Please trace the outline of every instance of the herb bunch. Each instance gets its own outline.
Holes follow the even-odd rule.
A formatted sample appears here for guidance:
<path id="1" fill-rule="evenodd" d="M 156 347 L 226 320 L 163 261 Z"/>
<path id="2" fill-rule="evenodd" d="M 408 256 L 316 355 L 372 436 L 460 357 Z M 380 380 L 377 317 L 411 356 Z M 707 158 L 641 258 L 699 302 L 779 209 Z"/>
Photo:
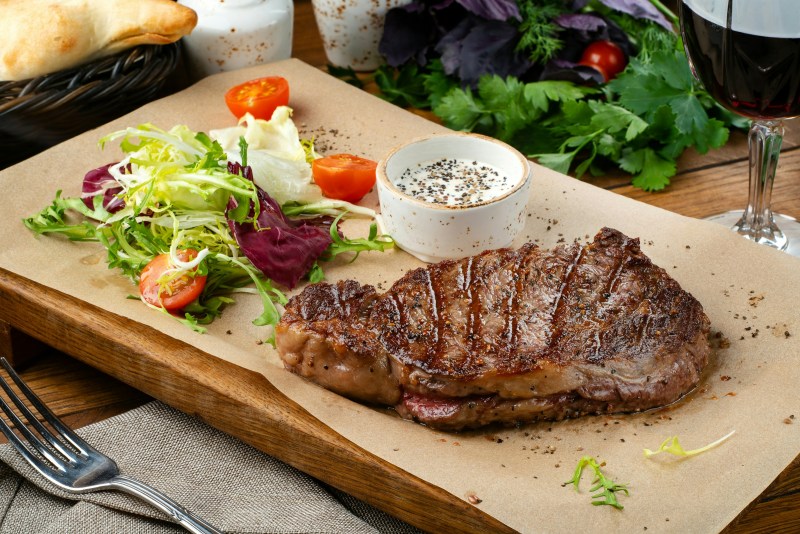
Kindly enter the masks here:
<path id="1" fill-rule="evenodd" d="M 540 164 L 577 177 L 601 175 L 619 170 L 632 176 L 633 185 L 651 192 L 665 188 L 676 173 L 676 159 L 690 146 L 703 153 L 726 144 L 731 128 L 746 128 L 746 121 L 720 107 L 694 79 L 674 27 L 677 18 L 657 0 L 490 0 L 477 9 L 472 1 L 459 0 L 442 9 L 441 3 L 417 0 L 407 6 L 389 11 L 380 50 L 388 62 L 373 74 L 382 97 L 395 104 L 431 110 L 449 128 L 485 134 L 506 141 Z M 619 46 L 629 58 L 626 70 L 606 84 L 594 69 L 577 64 L 583 49 L 596 40 L 610 40 Z"/>

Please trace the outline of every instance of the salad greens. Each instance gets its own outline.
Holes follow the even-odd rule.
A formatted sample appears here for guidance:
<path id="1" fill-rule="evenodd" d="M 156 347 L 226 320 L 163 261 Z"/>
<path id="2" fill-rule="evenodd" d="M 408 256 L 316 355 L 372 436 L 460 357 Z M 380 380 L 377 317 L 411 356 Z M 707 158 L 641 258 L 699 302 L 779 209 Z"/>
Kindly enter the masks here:
<path id="1" fill-rule="evenodd" d="M 678 18 L 658 0 L 492 0 L 488 2 L 417 0 L 388 12 L 380 49 L 386 61 L 373 75 L 382 97 L 398 105 L 429 109 L 452 129 L 482 133 L 506 141 L 541 164 L 578 177 L 604 174 L 618 169 L 632 176 L 633 185 L 652 192 L 665 188 L 676 173 L 676 160 L 689 146 L 701 153 L 726 144 L 731 128 L 747 128 L 747 122 L 720 107 L 693 78 L 678 35 L 673 31 Z M 599 71 L 580 62 L 585 47 L 597 41 L 611 41 L 629 58 L 626 69 L 614 79 L 606 83 Z"/>
<path id="2" fill-rule="evenodd" d="M 305 276 L 318 281 L 323 277 L 318 263 L 344 252 L 381 251 L 394 245 L 388 236 L 378 236 L 375 222 L 367 238 L 347 239 L 338 231 L 342 217 L 357 215 L 374 217 L 372 210 L 343 202 L 324 198 L 312 180 L 309 159 L 315 157 L 313 143 L 301 141 L 288 108 L 279 108 L 270 122 L 244 116 L 242 125 L 209 133 L 195 132 L 182 125 L 165 131 L 148 123 L 109 134 L 100 140 L 101 146 L 118 139 L 125 158 L 87 173 L 80 198 L 64 198 L 59 190 L 50 206 L 23 222 L 36 234 L 60 234 L 75 241 L 98 241 L 106 248 L 108 268 L 117 268 L 136 283 L 142 270 L 156 255 L 168 253 L 177 275 L 195 270 L 208 278 L 200 298 L 184 309 L 182 321 L 200 332 L 232 302 L 234 293 L 258 293 L 264 308 L 253 322 L 257 325 L 276 325 L 280 315 L 277 305 L 286 304 L 286 296 L 276 285 L 292 288 Z M 199 251 L 193 261 L 183 263 L 176 254 L 181 248 Z M 281 201 L 288 205 L 285 213 L 281 207 Z"/>

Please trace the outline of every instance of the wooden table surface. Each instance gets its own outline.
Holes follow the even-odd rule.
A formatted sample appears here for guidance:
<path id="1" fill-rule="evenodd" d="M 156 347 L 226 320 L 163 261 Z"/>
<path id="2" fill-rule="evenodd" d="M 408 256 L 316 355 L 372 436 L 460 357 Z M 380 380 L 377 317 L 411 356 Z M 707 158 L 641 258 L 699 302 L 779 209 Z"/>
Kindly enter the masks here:
<path id="1" fill-rule="evenodd" d="M 17 368 L 28 382 L 52 408 L 72 426 L 77 427 L 96 422 L 138 406 L 150 400 L 148 396 L 52 348 L 39 346 L 37 342 L 19 332 L 0 326 L 0 354 L 14 356 Z M 680 173 L 663 193 L 649 193 L 633 188 L 625 176 L 599 179 L 595 184 L 628 197 L 692 217 L 704 217 L 727 210 L 743 208 L 746 201 L 747 179 L 746 140 L 744 134 L 736 133 L 726 148 L 703 155 L 686 153 L 679 163 Z M 800 532 L 800 456 L 769 488 L 728 527 L 727 533 L 762 532 Z M 789 123 L 773 195 L 773 207 L 778 212 L 800 219 L 800 126 Z M 325 69 L 326 60 L 309 0 L 295 0 L 295 27 L 293 55 L 311 65 Z"/>

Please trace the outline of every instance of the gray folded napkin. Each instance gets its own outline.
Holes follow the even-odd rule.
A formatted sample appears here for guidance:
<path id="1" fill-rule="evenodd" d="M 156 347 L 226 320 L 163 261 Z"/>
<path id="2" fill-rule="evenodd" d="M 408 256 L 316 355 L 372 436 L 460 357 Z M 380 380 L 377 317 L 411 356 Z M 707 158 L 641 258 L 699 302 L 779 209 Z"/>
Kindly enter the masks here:
<path id="1" fill-rule="evenodd" d="M 416 529 L 360 501 L 326 486 L 297 470 L 209 426 L 159 402 L 151 402 L 141 407 L 79 430 L 79 434 L 95 447 L 115 460 L 123 473 L 156 487 L 218 528 L 231 533 L 418 533 Z M 80 495 L 69 494 L 50 484 L 30 467 L 9 444 L 0 446 L 0 459 L 7 465 L 0 465 L 0 533 L 81 534 L 120 533 L 160 534 L 185 532 L 158 510 L 124 493 L 107 491 Z"/>

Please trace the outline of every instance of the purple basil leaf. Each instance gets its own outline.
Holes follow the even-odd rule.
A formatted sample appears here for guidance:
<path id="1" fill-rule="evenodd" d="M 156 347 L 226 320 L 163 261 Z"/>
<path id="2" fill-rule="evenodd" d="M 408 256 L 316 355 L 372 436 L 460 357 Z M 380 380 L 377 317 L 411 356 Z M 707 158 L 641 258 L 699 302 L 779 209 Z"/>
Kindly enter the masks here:
<path id="1" fill-rule="evenodd" d="M 441 0 L 441 1 L 431 4 L 430 8 L 433 10 L 441 10 L 445 9 L 451 5 L 455 0 Z"/>
<path id="2" fill-rule="evenodd" d="M 488 20 L 505 21 L 511 18 L 522 20 L 515 0 L 455 0 L 461 5 L 470 12 L 480 17 Z"/>
<path id="3" fill-rule="evenodd" d="M 386 58 L 387 64 L 393 67 L 398 67 L 413 59 L 420 64 L 426 64 L 425 55 L 430 46 L 436 38 L 435 23 L 429 11 L 410 8 L 415 4 L 411 4 L 407 6 L 390 9 L 385 16 L 383 35 L 379 44 L 379 53 Z"/>
<path id="4" fill-rule="evenodd" d="M 291 289 L 296 286 L 298 282 L 311 268 L 314 263 L 332 242 L 330 235 L 330 223 L 318 225 L 319 221 L 310 224 L 302 221 L 294 223 L 284 215 L 276 201 L 258 187 L 257 191 L 260 207 L 257 223 L 239 223 L 228 219 L 229 226 L 236 240 L 246 257 L 269 278 L 278 283 Z M 228 210 L 236 209 L 236 201 L 231 197 L 228 204 Z"/>
<path id="5" fill-rule="evenodd" d="M 505 22 L 483 20 L 472 17 L 458 26 L 441 40 L 437 49 L 441 54 L 446 73 L 455 73 L 462 82 L 468 85 L 475 85 L 480 77 L 485 74 L 495 74 L 502 77 L 523 75 L 531 66 L 531 62 L 515 50 L 519 35 L 515 27 Z"/>
<path id="6" fill-rule="evenodd" d="M 90 209 L 94 210 L 94 198 L 99 195 L 103 194 L 103 206 L 109 213 L 113 213 L 122 209 L 125 205 L 124 200 L 115 196 L 122 191 L 122 188 L 109 172 L 110 167 L 120 164 L 116 162 L 102 166 L 87 173 L 83 179 L 82 190 L 82 199 L 84 204 Z"/>
<path id="7" fill-rule="evenodd" d="M 553 22 L 562 28 L 578 30 L 588 32 L 594 32 L 599 31 L 607 27 L 607 22 L 602 17 L 591 14 L 564 14 L 556 17 Z"/>
<path id="8" fill-rule="evenodd" d="M 436 45 L 436 51 L 440 53 L 444 72 L 449 75 L 456 73 L 461 63 L 461 52 L 464 40 L 473 28 L 473 24 L 472 19 L 466 18 L 461 21 L 458 25 L 445 35 L 442 38 Z"/>
<path id="9" fill-rule="evenodd" d="M 566 60 L 575 63 L 579 62 L 585 48 L 593 42 L 603 40 L 610 41 L 619 46 L 627 57 L 635 56 L 635 48 L 624 31 L 612 20 L 593 14 L 560 15 L 555 20 L 564 30 L 561 36 L 564 45 L 557 55 L 557 59 Z"/>
<path id="10" fill-rule="evenodd" d="M 595 84 L 602 84 L 604 79 L 601 73 L 592 67 L 582 66 L 566 60 L 554 59 L 547 63 L 540 76 L 539 80 L 552 80 L 567 81 L 579 84 L 586 84 L 587 82 Z"/>
<path id="11" fill-rule="evenodd" d="M 674 31 L 673 27 L 662 13 L 648 0 L 600 0 L 601 3 L 612 9 L 632 16 L 636 18 L 649 20 L 655 22 L 670 31 Z"/>
<path id="12" fill-rule="evenodd" d="M 627 33 L 612 20 L 608 20 L 607 35 L 608 35 L 607 39 L 619 46 L 628 58 L 633 57 L 637 52 L 635 47 L 629 38 Z"/>

